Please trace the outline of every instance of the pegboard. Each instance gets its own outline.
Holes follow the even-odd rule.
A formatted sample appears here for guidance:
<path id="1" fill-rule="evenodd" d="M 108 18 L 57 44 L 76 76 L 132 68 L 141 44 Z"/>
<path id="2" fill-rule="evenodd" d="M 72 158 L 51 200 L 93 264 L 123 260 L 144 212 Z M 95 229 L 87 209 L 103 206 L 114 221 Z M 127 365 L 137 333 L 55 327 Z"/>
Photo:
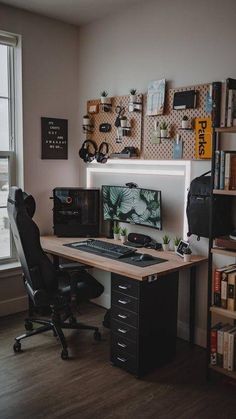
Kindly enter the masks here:
<path id="1" fill-rule="evenodd" d="M 129 96 L 122 96 L 118 97 L 112 97 L 112 104 L 111 111 L 105 113 L 102 109 L 100 99 L 92 100 L 87 101 L 87 114 L 89 111 L 89 107 L 92 105 L 98 105 L 99 112 L 95 114 L 91 114 L 91 118 L 94 126 L 94 130 L 90 133 L 87 133 L 85 139 L 90 139 L 94 141 L 98 146 L 104 141 L 109 142 L 109 153 L 117 153 L 122 151 L 125 147 L 132 146 L 138 148 L 139 153 L 141 149 L 142 129 L 142 111 L 129 112 L 128 108 L 129 102 Z M 131 131 L 130 136 L 124 136 L 121 143 L 116 143 L 117 133 L 117 128 L 114 126 L 117 115 L 115 111 L 116 106 L 121 106 L 126 108 L 124 114 L 127 118 L 131 125 Z M 103 133 L 99 131 L 99 126 L 104 123 L 108 123 L 111 124 L 111 131 L 107 133 Z M 137 102 L 142 103 L 143 95 L 139 94 L 137 97 Z"/>
<path id="2" fill-rule="evenodd" d="M 177 133 L 179 133 L 183 142 L 183 159 L 195 159 L 195 130 L 184 130 L 180 129 L 183 116 L 186 115 L 191 120 L 197 117 L 203 117 L 212 116 L 206 112 L 206 103 L 207 95 L 209 92 L 210 84 L 202 84 L 193 86 L 174 89 L 168 89 L 166 93 L 165 104 L 165 110 L 162 116 L 146 116 L 147 99 L 147 95 L 144 96 L 143 123 L 143 137 L 141 157 L 145 159 L 173 159 L 173 143 Z M 174 93 L 177 92 L 185 91 L 188 90 L 197 90 L 197 106 L 195 109 L 179 110 L 173 110 L 173 101 Z M 164 121 L 168 123 L 169 132 L 168 136 L 172 139 L 161 139 L 161 144 L 153 144 L 151 141 L 152 133 L 154 129 L 154 121 L 157 120 L 159 124 Z"/>

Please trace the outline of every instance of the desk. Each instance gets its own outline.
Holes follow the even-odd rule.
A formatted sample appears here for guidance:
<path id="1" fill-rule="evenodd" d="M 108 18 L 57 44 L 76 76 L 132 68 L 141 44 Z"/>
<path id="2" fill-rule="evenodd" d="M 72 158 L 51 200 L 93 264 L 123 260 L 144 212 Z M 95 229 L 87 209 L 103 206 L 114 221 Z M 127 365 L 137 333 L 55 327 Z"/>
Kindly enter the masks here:
<path id="1" fill-rule="evenodd" d="M 84 240 L 84 238 L 60 238 L 53 236 L 45 236 L 41 238 L 41 243 L 44 250 L 52 255 L 83 263 L 92 267 L 111 272 L 111 316 L 112 320 L 111 333 L 111 362 L 138 376 L 142 375 L 157 366 L 169 361 L 175 355 L 175 345 L 177 330 L 178 278 L 180 270 L 190 269 L 190 295 L 189 330 L 190 344 L 194 344 L 195 300 L 196 266 L 208 259 L 202 256 L 192 256 L 191 262 L 186 262 L 172 251 L 158 252 L 151 249 L 141 248 L 137 250 L 142 253 L 147 253 L 168 260 L 162 263 L 143 268 L 124 263 L 120 260 L 115 260 L 64 246 L 64 244 Z M 114 243 L 114 239 L 101 239 Z"/>

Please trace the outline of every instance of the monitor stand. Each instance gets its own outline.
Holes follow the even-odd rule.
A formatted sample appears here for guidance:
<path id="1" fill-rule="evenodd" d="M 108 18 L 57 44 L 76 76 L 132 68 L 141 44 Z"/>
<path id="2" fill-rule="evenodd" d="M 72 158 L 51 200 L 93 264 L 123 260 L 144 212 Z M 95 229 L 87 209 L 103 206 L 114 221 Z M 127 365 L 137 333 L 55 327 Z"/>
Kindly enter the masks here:
<path id="1" fill-rule="evenodd" d="M 111 239 L 112 237 L 113 239 L 113 221 L 107 221 L 105 222 L 106 226 L 106 237 Z"/>

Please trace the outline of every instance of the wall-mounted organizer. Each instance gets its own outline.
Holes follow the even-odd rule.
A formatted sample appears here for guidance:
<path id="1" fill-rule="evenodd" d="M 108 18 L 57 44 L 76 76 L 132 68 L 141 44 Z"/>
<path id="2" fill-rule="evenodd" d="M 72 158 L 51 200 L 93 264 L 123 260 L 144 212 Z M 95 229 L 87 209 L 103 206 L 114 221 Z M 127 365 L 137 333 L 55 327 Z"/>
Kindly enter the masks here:
<path id="1" fill-rule="evenodd" d="M 144 99 L 143 124 L 143 133 L 142 156 L 145 159 L 173 159 L 173 150 L 174 140 L 177 134 L 180 134 L 183 144 L 183 152 L 182 159 L 195 159 L 195 130 L 187 129 L 182 129 L 182 119 L 185 114 L 191 122 L 194 118 L 201 117 L 205 118 L 212 115 L 206 111 L 207 96 L 209 95 L 210 84 L 202 84 L 193 86 L 174 89 L 168 89 L 166 93 L 165 104 L 165 113 L 161 116 L 146 116 L 147 97 L 145 94 Z M 197 91 L 197 107 L 193 109 L 185 109 L 177 110 L 173 109 L 173 100 L 175 92 L 180 92 L 189 91 L 193 90 Z M 152 142 L 153 132 L 155 129 L 156 120 L 159 124 L 162 122 L 166 122 L 169 128 L 168 131 L 167 139 L 161 139 L 160 144 L 156 144 Z"/>
<path id="2" fill-rule="evenodd" d="M 87 134 L 87 138 L 92 139 L 99 146 L 103 141 L 107 141 L 110 146 L 109 154 L 112 153 L 119 153 L 126 147 L 136 147 L 140 153 L 141 148 L 142 130 L 142 112 L 129 112 L 130 95 L 125 96 L 115 97 L 111 98 L 111 108 L 109 112 L 104 112 L 100 106 L 101 102 L 99 99 L 93 100 L 89 100 L 87 103 L 87 112 L 95 105 L 98 112 L 92 114 L 94 127 L 92 132 Z M 117 142 L 118 133 L 115 124 L 117 118 L 116 107 L 120 107 L 125 107 L 124 114 L 127 118 L 129 128 L 123 129 L 119 128 L 120 134 L 120 141 Z M 112 128 L 105 132 L 101 132 L 99 127 L 106 124 L 110 124 Z M 137 102 L 142 104 L 142 93 L 137 96 Z"/>

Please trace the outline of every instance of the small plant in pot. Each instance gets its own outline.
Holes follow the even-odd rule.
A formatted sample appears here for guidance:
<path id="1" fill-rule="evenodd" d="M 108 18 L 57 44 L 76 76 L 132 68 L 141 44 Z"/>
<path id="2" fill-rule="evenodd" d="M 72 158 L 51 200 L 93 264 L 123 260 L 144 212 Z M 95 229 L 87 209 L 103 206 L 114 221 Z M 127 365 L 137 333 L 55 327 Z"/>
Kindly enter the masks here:
<path id="1" fill-rule="evenodd" d="M 177 251 L 177 249 L 179 244 L 182 239 L 181 238 L 176 236 L 174 239 L 174 249 L 176 253 Z"/>
<path id="2" fill-rule="evenodd" d="M 166 122 L 162 122 L 160 125 L 160 134 L 161 138 L 163 138 L 167 137 L 167 132 L 168 124 Z"/>
<path id="3" fill-rule="evenodd" d="M 137 89 L 132 89 L 134 88 L 130 89 L 130 103 L 135 103 L 137 100 Z"/>
<path id="4" fill-rule="evenodd" d="M 104 91 L 101 92 L 101 103 L 104 104 L 110 104 L 111 102 L 111 98 L 108 97 L 108 92 L 104 90 Z"/>
<path id="5" fill-rule="evenodd" d="M 115 240 L 119 240 L 120 238 L 120 229 L 121 231 L 119 224 L 114 223 L 113 230 L 113 235 Z"/>
<path id="6" fill-rule="evenodd" d="M 185 262 L 190 262 L 191 260 L 191 256 L 192 252 L 190 248 L 191 247 L 187 247 L 183 249 L 184 261 Z"/>
<path id="7" fill-rule="evenodd" d="M 181 125 L 183 129 L 188 129 L 190 127 L 189 124 L 189 118 L 185 115 L 184 115 L 182 120 Z"/>
<path id="8" fill-rule="evenodd" d="M 169 249 L 169 247 L 170 239 L 168 235 L 164 235 L 162 239 L 163 242 L 162 247 L 164 251 L 170 250 Z"/>
<path id="9" fill-rule="evenodd" d="M 127 241 L 127 228 L 121 228 L 120 233 L 121 242 L 124 243 Z"/>

